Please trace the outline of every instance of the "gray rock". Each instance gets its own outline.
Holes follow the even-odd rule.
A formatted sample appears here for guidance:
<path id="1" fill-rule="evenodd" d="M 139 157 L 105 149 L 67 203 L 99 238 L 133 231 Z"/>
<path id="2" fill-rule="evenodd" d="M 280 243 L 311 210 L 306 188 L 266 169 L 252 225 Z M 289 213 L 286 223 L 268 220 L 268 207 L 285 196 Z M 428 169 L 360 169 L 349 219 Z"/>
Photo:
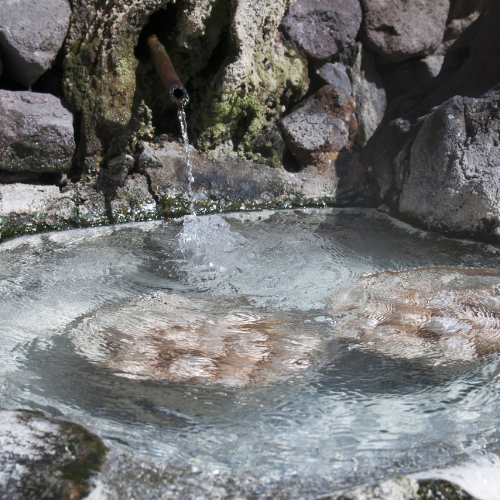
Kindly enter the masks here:
<path id="1" fill-rule="evenodd" d="M 500 237 L 500 208 L 498 204 L 500 193 L 500 144 L 498 137 L 500 126 L 500 89 L 479 99 L 457 96 L 444 103 L 425 118 L 411 147 L 408 171 L 403 182 L 398 210 L 406 217 L 417 221 L 424 226 L 461 235 Z"/>
<path id="2" fill-rule="evenodd" d="M 419 485 L 416 479 L 406 476 L 399 476 L 393 479 L 373 486 L 363 487 L 341 494 L 335 494 L 321 497 L 317 500 L 380 500 L 384 499 L 391 500 L 417 500 Z"/>
<path id="3" fill-rule="evenodd" d="M 118 188 L 116 193 L 110 203 L 113 220 L 117 223 L 135 221 L 152 220 L 158 218 L 159 214 L 157 205 L 155 200 L 149 191 L 148 181 L 145 176 L 138 174 L 134 174 L 131 176 L 127 177 L 122 186 Z"/>
<path id="4" fill-rule="evenodd" d="M 352 95 L 352 91 L 351 82 L 347 73 L 345 66 L 341 63 L 327 63 L 320 67 L 316 72 L 317 75 L 320 76 L 324 83 L 333 87 L 343 89 L 348 95 Z"/>
<path id="5" fill-rule="evenodd" d="M 500 2 L 489 0 L 479 18 L 448 49 L 439 75 L 424 85 L 392 102 L 382 123 L 361 154 L 361 160 L 371 178 L 375 205 L 385 204 L 408 220 L 429 228 L 446 231 L 458 236 L 497 239 L 500 216 L 495 201 L 499 189 L 495 166 L 499 164 L 497 127 L 499 122 L 498 103 L 500 72 L 497 57 L 500 46 L 500 35 L 494 21 L 500 16 Z"/>
<path id="6" fill-rule="evenodd" d="M 19 0 L 3 2 L 0 11 L 0 43 L 6 75 L 11 79 L 29 87 L 50 67 L 62 45 L 69 27 L 71 13 L 71 9 L 67 0 Z"/>
<path id="7" fill-rule="evenodd" d="M 11 213 L 21 214 L 22 213 L 41 213 L 46 211 L 61 200 L 67 198 L 67 194 L 61 192 L 57 186 L 45 185 L 38 185 L 14 183 L 15 184 L 0 185 L 0 215 L 6 216 Z"/>
<path id="8" fill-rule="evenodd" d="M 442 41 L 449 8 L 449 0 L 417 0 L 409 2 L 404 0 L 362 0 L 364 15 L 361 31 L 361 36 L 365 45 L 379 55 L 382 62 L 399 62 L 414 57 L 420 57 L 432 54 Z"/>
<path id="9" fill-rule="evenodd" d="M 0 114 L 2 118 L 0 122 L 0 169 L 11 171 L 53 172 L 63 172 L 69 170 L 75 149 L 73 125 L 73 116 L 62 104 L 60 99 L 48 94 L 40 94 L 29 92 L 12 92 L 0 89 Z"/>
<path id="10" fill-rule="evenodd" d="M 287 171 L 228 156 L 213 159 L 198 153 L 192 148 L 191 153 L 194 181 L 193 187 L 195 206 L 199 214 L 230 209 L 235 210 L 270 207 L 291 206 L 295 203 L 313 204 L 322 200 L 332 203 L 343 203 L 357 198 L 365 187 L 362 169 L 352 156 L 340 155 L 338 159 L 327 164 L 322 169 L 308 167 L 295 174 Z M 163 214 L 169 216 L 182 214 L 188 212 L 190 201 L 188 194 L 188 175 L 183 148 L 179 143 L 166 143 L 162 146 L 147 145 L 139 159 L 139 168 L 145 172 Z"/>
<path id="11" fill-rule="evenodd" d="M 289 10 L 287 14 L 282 20 L 281 29 L 312 59 L 323 60 L 335 54 L 353 42 L 359 30 L 362 16 L 359 0 L 298 0 Z"/>
<path id="12" fill-rule="evenodd" d="M 17 500 L 33 498 L 80 498 L 87 495 L 93 487 L 92 480 L 103 464 L 107 449 L 98 438 L 79 425 L 47 417 L 40 412 L 28 411 L 14 411 L 0 410 L 0 441 L 2 445 L 0 449 L 0 490 L 2 497 Z"/>
<path id="13" fill-rule="evenodd" d="M 107 162 L 107 167 L 110 179 L 119 185 L 123 185 L 126 179 L 129 172 L 134 166 L 136 160 L 131 156 L 126 154 L 113 158 Z"/>
<path id="14" fill-rule="evenodd" d="M 355 138 L 355 145 L 358 147 L 363 147 L 374 132 L 382 120 L 386 109 L 387 100 L 383 82 L 376 68 L 373 54 L 362 46 L 359 42 L 339 54 L 339 58 L 345 66 L 348 75 L 352 84 L 352 94 L 356 102 L 355 116 L 357 121 L 358 131 Z"/>
<path id="15" fill-rule="evenodd" d="M 356 130 L 356 121 L 354 116 L 355 100 L 341 89 L 336 89 L 328 85 L 323 87 L 312 96 L 304 101 L 279 122 L 285 140 L 289 148 L 301 166 L 313 165 L 326 162 L 331 159 L 336 157 L 340 151 L 349 150 L 351 145 L 350 137 Z"/>
<path id="16" fill-rule="evenodd" d="M 431 78 L 438 76 L 444 61 L 444 55 L 430 55 L 421 60 L 419 64 L 419 71 L 422 73 L 424 81 L 426 81 Z"/>

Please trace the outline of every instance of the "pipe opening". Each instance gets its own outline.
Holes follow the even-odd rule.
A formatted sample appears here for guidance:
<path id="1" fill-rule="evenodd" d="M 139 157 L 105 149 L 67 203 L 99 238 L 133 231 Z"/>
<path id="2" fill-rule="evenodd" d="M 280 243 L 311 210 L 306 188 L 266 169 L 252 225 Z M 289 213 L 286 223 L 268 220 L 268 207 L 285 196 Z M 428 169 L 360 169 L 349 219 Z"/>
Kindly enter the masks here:
<path id="1" fill-rule="evenodd" d="M 190 26 L 186 17 L 190 11 L 188 2 L 184 0 L 177 0 L 166 5 L 152 14 L 142 31 L 135 49 L 135 55 L 138 61 L 136 72 L 136 102 L 143 101 L 152 112 L 152 122 L 156 137 L 165 134 L 175 136 L 180 134 L 177 112 L 179 106 L 185 106 L 190 139 L 195 140 L 200 132 L 203 121 L 199 119 L 199 114 L 207 107 L 205 102 L 210 89 L 222 66 L 228 63 L 226 59 L 230 53 L 229 30 L 231 6 L 230 0 L 213 0 L 208 16 L 203 21 L 204 29 L 198 32 L 186 34 L 186 27 Z M 151 48 L 149 40 L 154 35 L 165 49 L 180 81 L 166 91 L 161 82 L 150 55 Z"/>

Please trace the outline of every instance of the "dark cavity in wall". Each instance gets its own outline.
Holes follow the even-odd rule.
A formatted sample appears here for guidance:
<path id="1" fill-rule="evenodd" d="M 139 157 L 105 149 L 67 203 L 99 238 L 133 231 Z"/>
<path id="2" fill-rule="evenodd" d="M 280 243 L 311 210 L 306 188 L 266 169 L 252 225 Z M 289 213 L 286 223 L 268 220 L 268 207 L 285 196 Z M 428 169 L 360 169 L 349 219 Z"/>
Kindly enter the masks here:
<path id="1" fill-rule="evenodd" d="M 141 32 L 138 43 L 135 49 L 135 56 L 139 62 L 136 70 L 137 92 L 151 111 L 156 135 L 167 134 L 180 134 L 176 108 L 163 88 L 158 75 L 150 58 L 147 40 L 152 34 L 157 35 L 161 43 L 167 48 L 175 43 L 174 30 L 179 3 L 170 3 L 167 8 L 163 8 L 151 15 L 148 22 Z M 174 54 L 169 54 L 171 58 Z"/>
<path id="2" fill-rule="evenodd" d="M 203 34 L 186 39 L 185 34 L 179 32 L 182 17 L 189 6 L 186 2 L 178 0 L 153 13 L 141 33 L 135 51 L 135 56 L 138 60 L 136 75 L 138 97 L 143 100 L 152 112 L 152 119 L 156 137 L 163 134 L 180 136 L 180 128 L 177 116 L 177 110 L 162 86 L 149 54 L 147 39 L 154 33 L 164 45 L 176 71 L 191 99 L 185 110 L 187 117 L 190 139 L 195 140 L 200 130 L 200 123 L 192 123 L 190 117 L 193 111 L 203 105 L 208 91 L 220 69 L 227 64 L 227 58 L 231 56 L 229 30 L 231 2 L 227 0 L 219 0 L 213 3 L 210 15 L 203 22 L 205 29 Z M 185 40 L 182 45 L 178 40 Z"/>

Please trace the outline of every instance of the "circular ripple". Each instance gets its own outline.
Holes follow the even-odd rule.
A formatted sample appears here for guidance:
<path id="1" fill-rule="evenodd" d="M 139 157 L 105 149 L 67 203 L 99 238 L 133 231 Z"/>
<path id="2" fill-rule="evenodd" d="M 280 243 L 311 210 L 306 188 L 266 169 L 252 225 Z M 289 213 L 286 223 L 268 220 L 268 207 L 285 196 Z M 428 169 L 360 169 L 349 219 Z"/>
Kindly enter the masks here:
<path id="1" fill-rule="evenodd" d="M 137 379 L 166 380 L 172 382 L 200 382 L 217 383 L 229 386 L 260 385 L 281 380 L 285 377 L 309 366 L 311 353 L 319 343 L 318 338 L 296 331 L 294 327 L 264 311 L 250 310 L 244 300 L 198 296 L 183 296 L 157 293 L 136 299 L 132 299 L 121 305 L 104 307 L 78 320 L 68 333 L 78 352 L 92 362 L 107 366 L 120 376 Z"/>
<path id="2" fill-rule="evenodd" d="M 377 351 L 394 357 L 413 358 L 422 358 L 437 364 L 454 361 L 471 361 L 500 351 L 500 273 L 494 270 L 431 267 L 399 271 L 385 271 L 362 277 L 352 286 L 331 298 L 328 311 L 336 317 L 335 333 L 339 336 L 355 339 L 357 348 Z"/>

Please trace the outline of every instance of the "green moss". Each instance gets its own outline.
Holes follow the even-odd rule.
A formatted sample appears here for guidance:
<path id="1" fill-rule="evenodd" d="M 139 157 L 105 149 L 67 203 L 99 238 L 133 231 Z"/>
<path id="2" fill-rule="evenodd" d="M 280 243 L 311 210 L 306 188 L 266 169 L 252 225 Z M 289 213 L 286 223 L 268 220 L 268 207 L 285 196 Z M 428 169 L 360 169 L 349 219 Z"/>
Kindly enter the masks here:
<path id="1" fill-rule="evenodd" d="M 82 492 L 82 497 L 87 495 L 91 486 L 90 481 L 95 474 L 100 470 L 105 460 L 108 449 L 99 438 L 78 425 L 65 422 L 63 427 L 67 440 L 67 446 L 73 458 L 68 458 L 56 467 L 60 472 L 63 479 L 71 482 L 79 487 Z"/>
<path id="2" fill-rule="evenodd" d="M 99 438 L 79 425 L 70 422 L 53 419 L 37 411 L 19 410 L 17 414 L 19 419 L 29 426 L 33 425 L 32 421 L 45 421 L 56 427 L 57 431 L 50 431 L 42 438 L 52 450 L 41 458 L 22 464 L 29 469 L 30 473 L 22 482 L 17 485 L 17 491 L 19 498 L 41 498 L 49 500 L 79 500 L 87 497 L 93 486 L 92 479 L 100 470 L 105 461 L 108 450 Z"/>
<path id="3" fill-rule="evenodd" d="M 255 50 L 254 59 L 256 63 L 252 72 L 241 86 L 233 92 L 223 95 L 216 88 L 212 88 L 204 97 L 199 111 L 194 113 L 194 126 L 198 134 L 196 146 L 202 150 L 207 151 L 214 149 L 221 144 L 231 141 L 235 149 L 240 155 L 271 166 L 281 166 L 284 144 L 275 124 L 289 105 L 298 100 L 306 93 L 308 87 L 307 68 L 306 62 L 293 47 L 284 42 L 281 51 L 275 51 L 265 44 Z"/>
<path id="4" fill-rule="evenodd" d="M 436 480 L 429 480 L 425 481 L 419 481 L 418 499 L 427 500 L 474 500 L 472 496 L 471 496 L 459 487 L 446 481 Z"/>
<path id="5" fill-rule="evenodd" d="M 333 198 L 308 198 L 295 196 L 267 202 L 262 200 L 230 200 L 224 199 L 216 200 L 206 199 L 194 201 L 193 206 L 197 215 L 203 215 L 215 213 L 240 212 L 243 211 L 257 211 L 269 209 L 319 208 L 334 207 L 338 205 Z M 190 213 L 190 199 L 185 195 L 178 195 L 174 196 L 165 196 L 160 200 L 161 208 L 160 214 L 164 217 L 181 217 Z"/>

